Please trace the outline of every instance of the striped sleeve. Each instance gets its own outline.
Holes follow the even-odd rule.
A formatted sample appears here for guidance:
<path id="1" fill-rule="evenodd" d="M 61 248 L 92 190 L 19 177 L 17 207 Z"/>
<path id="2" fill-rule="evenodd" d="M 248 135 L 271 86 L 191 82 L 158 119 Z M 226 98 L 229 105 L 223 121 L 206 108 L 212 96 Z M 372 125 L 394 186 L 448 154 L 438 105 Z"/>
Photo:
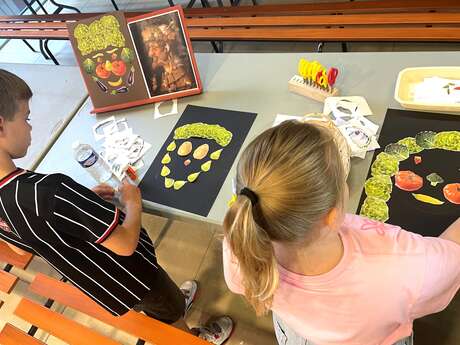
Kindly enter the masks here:
<path id="1" fill-rule="evenodd" d="M 65 177 L 57 187 L 53 199 L 52 205 L 54 205 L 50 211 L 51 222 L 56 230 L 89 242 L 101 243 L 109 236 L 119 223 L 120 211 L 112 204 L 104 200 L 89 189 L 77 183 L 69 177 Z"/>

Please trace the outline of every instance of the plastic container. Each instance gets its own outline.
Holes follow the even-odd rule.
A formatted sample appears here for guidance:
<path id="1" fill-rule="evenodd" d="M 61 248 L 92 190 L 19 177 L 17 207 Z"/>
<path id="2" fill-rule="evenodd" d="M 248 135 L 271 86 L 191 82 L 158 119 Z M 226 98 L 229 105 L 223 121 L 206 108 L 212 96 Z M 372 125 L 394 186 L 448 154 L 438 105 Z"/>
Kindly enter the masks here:
<path id="1" fill-rule="evenodd" d="M 445 66 L 443 67 L 427 67 L 407 68 L 401 71 L 398 76 L 394 96 L 395 100 L 399 102 L 403 108 L 429 111 L 427 110 L 453 112 L 460 112 L 460 104 L 450 103 L 429 103 L 417 102 L 413 100 L 413 91 L 415 85 L 422 82 L 426 77 L 438 77 L 450 79 L 460 80 L 460 67 L 454 67 Z"/>
<path id="2" fill-rule="evenodd" d="M 111 179 L 112 173 L 108 165 L 90 145 L 81 143 L 79 141 L 75 141 L 72 145 L 72 148 L 74 153 L 74 157 L 79 164 L 99 183 L 105 183 Z"/>

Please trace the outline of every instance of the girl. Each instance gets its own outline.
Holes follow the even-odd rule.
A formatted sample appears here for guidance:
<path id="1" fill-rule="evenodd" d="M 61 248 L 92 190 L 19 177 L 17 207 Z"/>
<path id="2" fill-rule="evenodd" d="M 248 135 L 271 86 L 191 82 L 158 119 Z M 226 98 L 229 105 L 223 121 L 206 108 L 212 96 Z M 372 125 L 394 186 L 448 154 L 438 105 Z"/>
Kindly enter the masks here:
<path id="1" fill-rule="evenodd" d="M 451 225 L 439 238 L 427 238 L 405 231 L 398 227 L 377 222 L 356 215 L 344 214 L 344 207 L 348 194 L 346 171 L 335 140 L 328 129 L 322 126 L 294 121 L 283 123 L 264 132 L 247 147 L 238 164 L 237 184 L 238 197 L 227 213 L 224 223 L 224 269 L 226 282 L 232 291 L 243 294 L 259 315 L 272 310 L 276 334 L 279 344 L 352 345 L 374 345 L 411 344 L 412 320 L 444 309 L 458 290 L 460 282 L 460 219 Z"/>

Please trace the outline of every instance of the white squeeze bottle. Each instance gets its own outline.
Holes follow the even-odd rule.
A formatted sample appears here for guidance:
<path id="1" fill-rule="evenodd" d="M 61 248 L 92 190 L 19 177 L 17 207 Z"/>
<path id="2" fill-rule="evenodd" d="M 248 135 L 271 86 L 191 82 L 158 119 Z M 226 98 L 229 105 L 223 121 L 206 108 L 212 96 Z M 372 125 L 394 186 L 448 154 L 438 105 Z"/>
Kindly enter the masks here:
<path id="1" fill-rule="evenodd" d="M 75 141 L 72 145 L 72 147 L 76 161 L 99 183 L 105 183 L 112 177 L 112 173 L 108 165 L 90 145 L 81 143 L 79 141 Z"/>

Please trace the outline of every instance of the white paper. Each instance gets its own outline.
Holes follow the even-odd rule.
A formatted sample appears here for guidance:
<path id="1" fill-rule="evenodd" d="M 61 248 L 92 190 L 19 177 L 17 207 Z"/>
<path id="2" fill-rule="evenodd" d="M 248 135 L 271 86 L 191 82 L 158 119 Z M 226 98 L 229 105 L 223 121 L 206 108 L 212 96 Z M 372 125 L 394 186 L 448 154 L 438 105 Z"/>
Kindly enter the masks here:
<path id="1" fill-rule="evenodd" d="M 121 180 L 126 176 L 126 170 L 130 165 L 139 168 L 143 166 L 142 158 L 151 147 L 151 145 L 138 135 L 133 133 L 133 129 L 129 127 L 125 117 L 117 120 L 113 116 L 100 122 L 93 127 L 93 133 L 97 141 L 103 139 L 101 155 L 108 164 L 116 177 Z"/>
<path id="2" fill-rule="evenodd" d="M 451 104 L 460 103 L 460 80 L 454 80 L 437 77 L 424 78 L 423 82 L 414 85 L 412 90 L 413 96 L 413 100 L 417 102 L 426 103 L 447 103 Z"/>
<path id="3" fill-rule="evenodd" d="M 160 112 L 159 108 L 164 102 L 159 102 L 155 103 L 154 114 L 154 119 L 158 119 L 163 117 L 171 115 L 175 115 L 178 113 L 177 100 L 178 99 L 174 99 L 170 101 L 167 102 L 171 102 L 171 108 L 169 112 L 163 113 Z"/>
<path id="4" fill-rule="evenodd" d="M 344 97 L 327 97 L 324 103 L 323 113 L 328 115 L 333 112 L 334 117 L 353 116 L 368 116 L 373 114 L 365 98 L 361 96 L 348 96 Z"/>
<path id="5" fill-rule="evenodd" d="M 378 143 L 374 134 L 370 130 L 365 127 L 356 119 L 352 119 L 344 125 L 338 127 L 340 131 L 345 138 L 351 150 L 351 155 L 357 157 L 363 157 L 367 151 L 373 150 L 380 147 Z"/>

